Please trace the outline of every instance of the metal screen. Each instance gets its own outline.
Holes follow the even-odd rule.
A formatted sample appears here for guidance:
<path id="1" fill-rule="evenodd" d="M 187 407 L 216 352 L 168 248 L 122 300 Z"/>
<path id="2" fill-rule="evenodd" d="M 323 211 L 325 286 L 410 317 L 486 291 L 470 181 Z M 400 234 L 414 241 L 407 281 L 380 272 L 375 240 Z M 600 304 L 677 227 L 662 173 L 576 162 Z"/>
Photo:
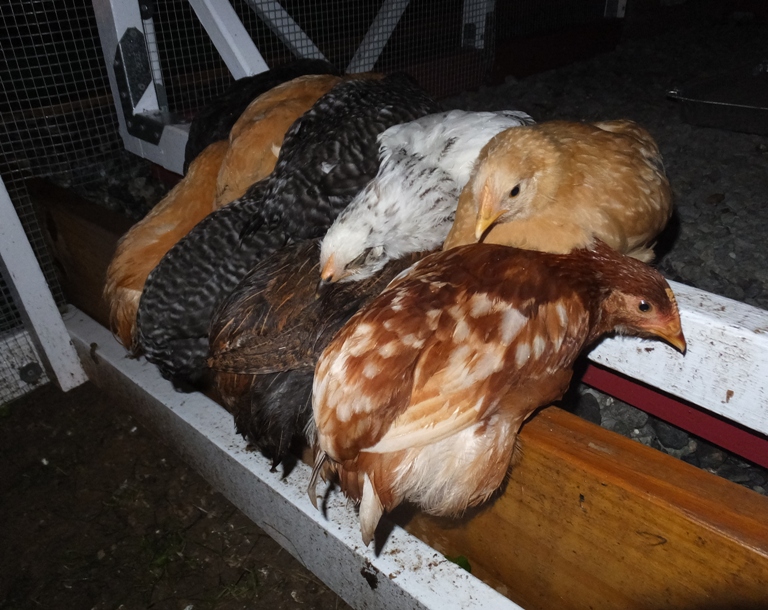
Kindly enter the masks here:
<path id="1" fill-rule="evenodd" d="M 0 143 L 0 173 L 56 301 L 62 305 L 64 298 L 26 187 L 26 180 L 35 176 L 51 177 L 68 186 L 77 186 L 98 180 L 106 174 L 117 159 L 126 157 L 118 133 L 112 99 L 90 2 L 62 2 L 31 0 L 13 0 L 0 3 L 0 120 L 2 124 Z M 16 398 L 46 379 L 8 288 L 0 279 L 0 405 Z"/>

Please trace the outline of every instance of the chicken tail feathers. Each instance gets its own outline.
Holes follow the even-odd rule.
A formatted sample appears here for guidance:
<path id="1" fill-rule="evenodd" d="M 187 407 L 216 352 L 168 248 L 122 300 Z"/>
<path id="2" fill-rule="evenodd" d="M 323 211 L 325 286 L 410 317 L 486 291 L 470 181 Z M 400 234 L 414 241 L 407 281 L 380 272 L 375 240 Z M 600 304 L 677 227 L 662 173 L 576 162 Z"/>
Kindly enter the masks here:
<path id="1" fill-rule="evenodd" d="M 367 472 L 364 476 L 363 492 L 359 510 L 359 518 L 362 538 L 365 546 L 369 545 L 374 536 L 376 528 L 384 512 L 383 506 L 373 485 Z"/>
<path id="2" fill-rule="evenodd" d="M 318 474 L 320 475 L 328 458 L 326 453 L 319 449 L 315 458 L 315 462 L 308 486 L 307 492 L 310 500 L 316 509 L 318 508 L 316 490 Z"/>

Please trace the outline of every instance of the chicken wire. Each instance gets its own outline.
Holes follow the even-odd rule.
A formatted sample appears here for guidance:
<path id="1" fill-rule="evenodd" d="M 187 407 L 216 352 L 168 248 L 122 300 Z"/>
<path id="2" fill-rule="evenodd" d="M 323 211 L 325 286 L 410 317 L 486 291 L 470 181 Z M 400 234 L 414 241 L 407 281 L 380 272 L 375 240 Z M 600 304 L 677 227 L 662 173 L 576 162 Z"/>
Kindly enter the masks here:
<path id="1" fill-rule="evenodd" d="M 156 203 L 163 189 L 138 187 L 150 172 L 148 163 L 124 151 L 91 0 L 57 2 L 53 0 L 7 0 L 0 4 L 0 116 L 4 136 L 0 141 L 0 173 L 58 305 L 65 301 L 25 184 L 30 177 L 48 177 L 72 189 L 95 183 L 107 183 L 105 190 L 133 193 L 133 200 L 116 204 L 107 196 L 98 201 L 137 219 Z M 324 57 L 341 70 L 408 71 L 428 90 L 443 96 L 482 85 L 493 64 L 495 1 L 489 0 L 229 0 L 269 67 L 286 63 L 298 56 Z M 227 89 L 233 78 L 186 0 L 142 0 L 144 34 L 160 106 L 183 120 L 190 120 L 198 108 Z M 34 348 L 22 328 L 22 319 L 8 289 L 0 277 L 0 405 L 33 386 L 21 380 L 20 370 L 36 359 Z M 502 15 L 513 9 L 515 36 L 586 17 L 563 0 L 556 11 L 545 11 L 535 2 L 515 3 L 514 8 L 504 4 Z M 131 179 L 127 189 L 120 181 L 127 173 Z M 367 49 L 358 49 L 365 40 L 374 41 Z"/>
<path id="2" fill-rule="evenodd" d="M 117 130 L 117 123 L 91 2 L 78 3 L 31 0 L 13 0 L 0 3 L 0 118 L 3 136 L 0 140 L 0 173 L 56 302 L 62 306 L 64 297 L 27 189 L 26 181 L 33 177 L 51 177 L 66 185 L 77 185 L 100 179 L 118 158 L 125 156 Z M 23 327 L 21 315 L 5 282 L 0 277 L 0 404 L 7 403 L 46 380 L 35 349 Z"/>

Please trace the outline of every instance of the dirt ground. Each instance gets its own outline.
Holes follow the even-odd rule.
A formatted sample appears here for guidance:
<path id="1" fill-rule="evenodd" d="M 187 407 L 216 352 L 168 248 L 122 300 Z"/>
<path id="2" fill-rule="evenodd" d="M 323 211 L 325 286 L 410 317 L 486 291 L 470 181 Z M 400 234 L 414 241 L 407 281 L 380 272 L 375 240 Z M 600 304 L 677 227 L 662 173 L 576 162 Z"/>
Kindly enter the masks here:
<path id="1" fill-rule="evenodd" d="M 349 607 L 158 440 L 124 411 L 111 407 L 102 393 L 90 383 L 64 394 L 51 383 L 0 409 L 0 609 L 84 609 L 231 610 L 244 608 L 297 609 L 340 609 Z"/>

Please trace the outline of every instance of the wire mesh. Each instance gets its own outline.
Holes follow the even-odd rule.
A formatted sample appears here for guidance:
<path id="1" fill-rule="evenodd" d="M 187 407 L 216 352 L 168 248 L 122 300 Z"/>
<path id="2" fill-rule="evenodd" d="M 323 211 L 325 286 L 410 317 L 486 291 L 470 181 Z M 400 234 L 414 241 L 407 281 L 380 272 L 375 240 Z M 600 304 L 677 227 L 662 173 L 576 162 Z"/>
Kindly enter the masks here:
<path id="1" fill-rule="evenodd" d="M 26 186 L 28 178 L 40 176 L 51 177 L 68 186 L 76 186 L 98 180 L 125 155 L 117 129 L 117 123 L 91 2 L 60 2 L 33 0 L 13 0 L 0 3 L 0 120 L 3 136 L 0 140 L 0 173 L 55 299 L 61 306 L 64 297 Z M 22 327 L 21 317 L 6 284 L 0 278 L 0 405 L 13 398 L 29 384 L 20 379 L 19 370 L 38 357 Z"/>
<path id="2" fill-rule="evenodd" d="M 75 190 L 89 184 L 104 183 L 99 202 L 139 219 L 165 192 L 150 179 L 150 164 L 124 152 L 91 1 L 7 0 L 0 4 L 0 119 L 3 135 L 0 141 L 0 172 L 57 303 L 63 304 L 64 298 L 26 187 L 28 177 L 45 176 Z M 502 3 L 486 0 L 228 0 L 270 68 L 286 63 L 298 56 L 324 58 L 342 70 L 407 71 L 436 96 L 449 95 L 483 84 L 492 66 L 496 22 L 503 17 L 504 36 L 521 36 L 601 17 L 602 0 L 574 4 L 566 0 L 543 4 L 533 1 Z M 186 0 L 143 1 L 151 10 L 142 19 L 159 105 L 188 121 L 200 107 L 227 89 L 233 78 Z M 22 340 L 21 319 L 7 288 L 0 278 L 0 338 L 14 336 L 0 351 L 16 350 L 24 362 L 35 352 L 30 344 L 7 347 Z M 0 380 L 0 403 L 6 401 Z"/>

